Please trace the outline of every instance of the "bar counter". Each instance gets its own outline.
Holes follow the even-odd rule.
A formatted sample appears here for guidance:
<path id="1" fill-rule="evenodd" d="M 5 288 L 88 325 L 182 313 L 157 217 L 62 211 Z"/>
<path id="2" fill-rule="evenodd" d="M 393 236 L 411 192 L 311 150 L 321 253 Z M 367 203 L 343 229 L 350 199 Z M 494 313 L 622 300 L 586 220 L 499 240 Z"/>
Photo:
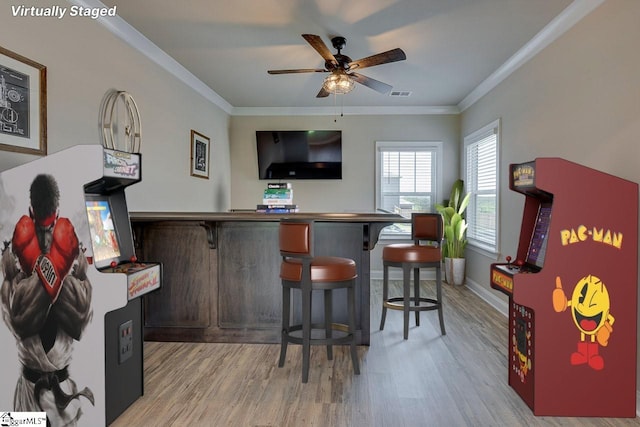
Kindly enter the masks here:
<path id="1" fill-rule="evenodd" d="M 145 339 L 159 341 L 274 343 L 280 342 L 281 318 L 281 287 L 279 275 L 278 223 L 284 217 L 315 220 L 315 255 L 348 257 L 356 262 L 358 273 L 356 287 L 358 344 L 368 345 L 370 336 L 370 251 L 376 246 L 381 229 L 394 223 L 411 221 L 399 215 L 378 213 L 306 213 L 272 214 L 247 212 L 199 213 L 195 212 L 131 212 L 130 217 L 139 259 L 163 263 L 163 288 L 144 297 L 145 327 Z M 334 320 L 346 323 L 346 292 L 334 292 Z M 321 317 L 321 305 L 313 303 L 313 321 Z M 299 306 L 299 300 L 293 299 L 293 307 Z M 321 301 L 322 294 L 318 293 L 316 299 Z M 294 310 L 294 316 L 299 316 L 299 310 Z"/>

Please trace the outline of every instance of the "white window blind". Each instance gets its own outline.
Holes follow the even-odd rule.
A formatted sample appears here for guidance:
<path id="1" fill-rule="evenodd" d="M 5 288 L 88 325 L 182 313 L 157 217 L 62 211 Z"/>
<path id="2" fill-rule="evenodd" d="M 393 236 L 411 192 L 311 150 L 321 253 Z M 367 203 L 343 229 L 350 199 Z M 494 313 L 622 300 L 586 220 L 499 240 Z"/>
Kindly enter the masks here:
<path id="1" fill-rule="evenodd" d="M 438 143 L 377 142 L 376 147 L 376 179 L 377 185 L 376 208 L 383 211 L 401 214 L 406 217 L 410 217 L 412 212 L 432 212 L 436 203 L 439 159 L 442 146 Z M 388 233 L 410 233 L 410 225 L 400 224 L 384 230 Z"/>
<path id="2" fill-rule="evenodd" d="M 466 214 L 468 224 L 467 237 L 470 243 L 491 251 L 497 250 L 498 198 L 498 156 L 499 122 L 497 121 L 465 138 L 465 181 L 466 191 L 472 194 Z"/>

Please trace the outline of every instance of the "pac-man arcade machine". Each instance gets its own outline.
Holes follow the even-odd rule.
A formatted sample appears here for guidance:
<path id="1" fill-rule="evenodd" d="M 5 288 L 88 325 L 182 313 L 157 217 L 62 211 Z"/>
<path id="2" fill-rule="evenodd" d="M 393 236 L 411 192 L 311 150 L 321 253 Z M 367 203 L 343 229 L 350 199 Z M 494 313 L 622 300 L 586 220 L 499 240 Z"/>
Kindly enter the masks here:
<path id="1" fill-rule="evenodd" d="M 553 416 L 636 417 L 636 337 L 638 253 L 638 184 L 559 158 L 538 158 L 530 162 L 510 165 L 509 188 L 526 196 L 518 247 L 515 259 L 491 266 L 491 287 L 509 295 L 508 382 L 536 415 Z"/>

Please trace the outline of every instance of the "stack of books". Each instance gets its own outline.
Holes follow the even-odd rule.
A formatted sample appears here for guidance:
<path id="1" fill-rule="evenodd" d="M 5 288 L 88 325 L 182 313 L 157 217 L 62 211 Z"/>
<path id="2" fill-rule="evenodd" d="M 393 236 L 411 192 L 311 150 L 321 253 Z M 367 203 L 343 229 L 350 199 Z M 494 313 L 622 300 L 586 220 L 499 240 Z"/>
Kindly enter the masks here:
<path id="1" fill-rule="evenodd" d="M 298 212 L 298 207 L 293 202 L 293 191 L 290 183 L 268 183 L 263 195 L 263 204 L 257 205 L 256 212 L 269 213 L 287 213 Z"/>

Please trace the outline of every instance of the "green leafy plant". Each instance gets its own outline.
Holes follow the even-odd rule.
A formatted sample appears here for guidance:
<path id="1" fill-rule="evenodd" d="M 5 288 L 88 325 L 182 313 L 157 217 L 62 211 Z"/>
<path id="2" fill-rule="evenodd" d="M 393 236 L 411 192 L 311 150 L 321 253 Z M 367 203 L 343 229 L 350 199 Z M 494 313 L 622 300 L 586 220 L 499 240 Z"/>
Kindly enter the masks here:
<path id="1" fill-rule="evenodd" d="M 445 242 L 443 248 L 443 257 L 448 258 L 464 258 L 464 252 L 467 244 L 466 233 L 468 225 L 464 217 L 464 213 L 469 203 L 470 192 L 463 196 L 463 181 L 459 178 L 452 187 L 451 194 L 447 206 L 440 204 L 436 204 L 436 210 L 443 216 L 444 236 Z"/>

